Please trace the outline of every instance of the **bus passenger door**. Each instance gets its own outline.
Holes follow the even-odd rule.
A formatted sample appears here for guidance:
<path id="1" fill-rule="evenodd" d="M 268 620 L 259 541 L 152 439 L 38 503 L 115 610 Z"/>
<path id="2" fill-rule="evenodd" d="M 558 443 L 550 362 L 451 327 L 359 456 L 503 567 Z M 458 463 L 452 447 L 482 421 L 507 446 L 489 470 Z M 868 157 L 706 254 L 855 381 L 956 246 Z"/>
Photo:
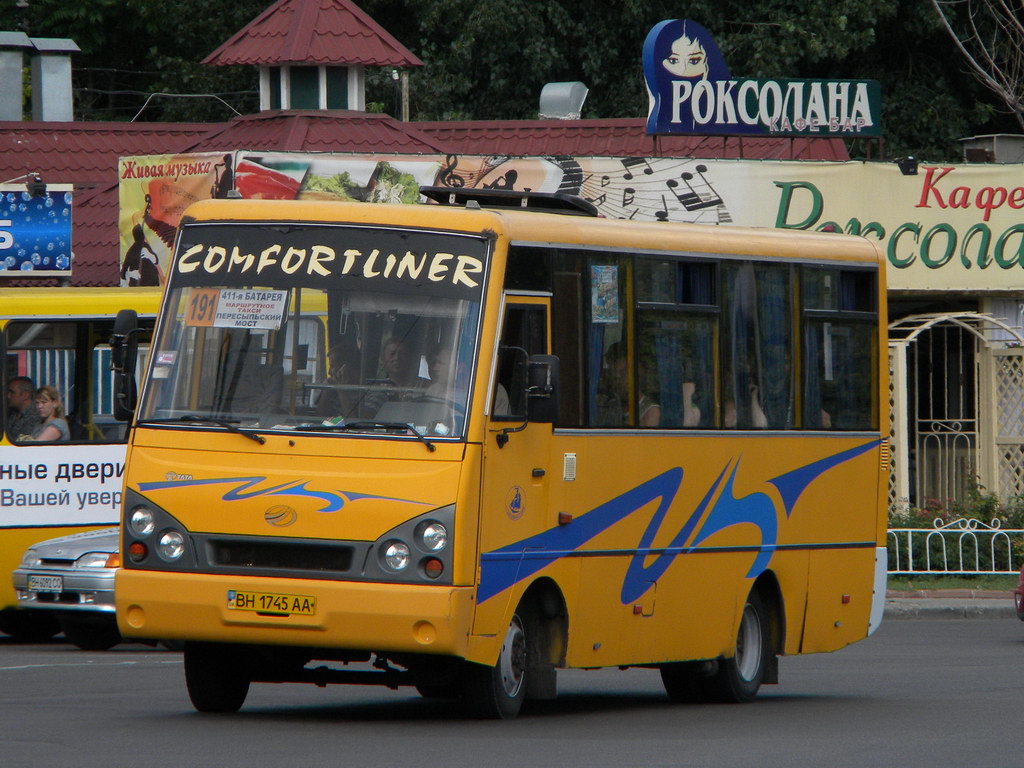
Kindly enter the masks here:
<path id="1" fill-rule="evenodd" d="M 479 550 L 481 554 L 481 584 L 474 624 L 474 634 L 504 633 L 509 613 L 515 608 L 509 602 L 515 585 L 523 576 L 523 560 L 543 557 L 543 549 L 524 544 L 520 557 L 498 562 L 488 559 L 488 554 L 504 548 L 516 549 L 516 545 L 556 525 L 558 521 L 549 508 L 548 499 L 551 468 L 549 464 L 552 424 L 526 424 L 526 362 L 529 355 L 550 353 L 550 297 L 535 295 L 524 296 L 508 293 L 505 297 L 499 344 L 493 355 L 486 439 L 484 449 Z"/>

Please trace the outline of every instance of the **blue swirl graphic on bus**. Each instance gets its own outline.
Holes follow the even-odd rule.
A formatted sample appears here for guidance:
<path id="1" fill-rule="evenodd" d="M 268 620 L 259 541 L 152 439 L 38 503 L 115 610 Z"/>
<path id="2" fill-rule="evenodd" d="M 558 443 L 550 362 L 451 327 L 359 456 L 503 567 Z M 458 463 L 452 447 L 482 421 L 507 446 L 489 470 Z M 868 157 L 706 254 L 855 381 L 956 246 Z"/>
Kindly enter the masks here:
<path id="1" fill-rule="evenodd" d="M 327 513 L 335 512 L 343 508 L 346 503 L 369 499 L 389 501 L 408 504 L 430 506 L 430 503 L 392 497 L 344 491 L 320 491 L 307 488 L 308 481 L 292 481 L 265 488 L 253 488 L 267 480 L 267 477 L 250 477 L 174 480 L 143 483 L 139 483 L 139 491 L 143 493 L 150 491 L 196 486 L 224 484 L 236 484 L 221 497 L 223 501 L 238 501 L 260 496 L 290 496 L 320 499 L 325 504 L 315 511 Z"/>
<path id="2" fill-rule="evenodd" d="M 737 457 L 724 467 L 668 546 L 655 548 L 652 544 L 683 482 L 683 468 L 674 467 L 579 516 L 567 525 L 557 527 L 482 555 L 478 601 L 482 603 L 561 558 L 577 555 L 583 545 L 615 524 L 654 502 L 658 504 L 636 548 L 631 550 L 616 550 L 613 554 L 632 554 L 619 597 L 624 605 L 637 600 L 664 574 L 678 556 L 692 552 L 713 535 L 736 525 L 751 525 L 759 530 L 761 541 L 746 577 L 755 578 L 767 568 L 776 549 L 778 538 L 779 517 L 772 499 L 761 491 L 737 498 L 733 485 L 742 460 Z M 777 489 L 781 497 L 784 516 L 788 518 L 802 493 L 813 481 L 829 470 L 876 447 L 881 441 L 874 440 L 806 465 L 766 481 Z"/>

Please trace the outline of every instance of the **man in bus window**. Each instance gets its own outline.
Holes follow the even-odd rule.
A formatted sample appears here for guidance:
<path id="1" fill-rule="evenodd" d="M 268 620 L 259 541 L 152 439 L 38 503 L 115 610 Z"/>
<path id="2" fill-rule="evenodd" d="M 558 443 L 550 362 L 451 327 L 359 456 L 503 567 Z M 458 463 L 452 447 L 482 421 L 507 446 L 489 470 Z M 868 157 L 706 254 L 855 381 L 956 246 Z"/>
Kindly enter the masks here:
<path id="1" fill-rule="evenodd" d="M 35 405 L 33 397 L 35 387 L 31 378 L 24 376 L 20 376 L 10 379 L 7 385 L 6 393 L 8 410 L 7 415 L 7 435 L 13 442 L 21 435 L 31 435 L 39 427 L 41 420 L 39 412 Z"/>

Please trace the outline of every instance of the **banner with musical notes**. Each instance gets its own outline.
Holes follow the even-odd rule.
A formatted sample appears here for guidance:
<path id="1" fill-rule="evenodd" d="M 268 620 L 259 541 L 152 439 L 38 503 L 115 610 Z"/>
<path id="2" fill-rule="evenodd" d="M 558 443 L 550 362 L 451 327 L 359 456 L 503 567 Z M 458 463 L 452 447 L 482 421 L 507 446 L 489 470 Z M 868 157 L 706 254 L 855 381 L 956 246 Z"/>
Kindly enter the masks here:
<path id="1" fill-rule="evenodd" d="M 691 158 L 458 155 L 349 155 L 318 153 L 259 153 L 238 151 L 232 172 L 244 197 L 281 196 L 303 199 L 412 203 L 426 202 L 418 193 L 419 185 L 564 193 L 584 197 L 608 218 L 721 225 L 729 224 L 848 233 L 876 240 L 888 259 L 888 278 L 891 289 L 926 290 L 1024 291 L 1024 188 L 1017 165 L 970 164 L 920 165 L 916 175 L 904 175 L 893 162 L 757 161 Z M 159 223 L 161 209 L 176 208 L 174 198 L 144 202 L 139 187 L 133 198 L 122 193 L 122 253 L 132 242 L 135 221 Z M 197 157 L 213 164 L 220 156 L 181 156 L 179 162 Z M 195 194 L 213 195 L 212 182 Z M 153 249 L 164 246 L 162 239 L 149 237 Z"/>

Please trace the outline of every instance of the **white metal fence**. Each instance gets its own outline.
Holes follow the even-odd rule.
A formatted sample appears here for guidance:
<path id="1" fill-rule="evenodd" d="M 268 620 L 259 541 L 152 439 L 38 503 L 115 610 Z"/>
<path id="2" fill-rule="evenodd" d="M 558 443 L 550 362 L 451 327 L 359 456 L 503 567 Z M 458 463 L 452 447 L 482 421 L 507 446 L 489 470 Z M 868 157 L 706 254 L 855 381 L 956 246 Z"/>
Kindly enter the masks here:
<path id="1" fill-rule="evenodd" d="M 987 523 L 973 519 L 958 519 L 948 523 L 936 518 L 932 528 L 893 528 L 888 530 L 888 570 L 890 574 L 966 575 L 971 574 L 1014 574 L 1019 572 L 1024 556 L 1024 529 L 1004 529 L 997 519 Z"/>

